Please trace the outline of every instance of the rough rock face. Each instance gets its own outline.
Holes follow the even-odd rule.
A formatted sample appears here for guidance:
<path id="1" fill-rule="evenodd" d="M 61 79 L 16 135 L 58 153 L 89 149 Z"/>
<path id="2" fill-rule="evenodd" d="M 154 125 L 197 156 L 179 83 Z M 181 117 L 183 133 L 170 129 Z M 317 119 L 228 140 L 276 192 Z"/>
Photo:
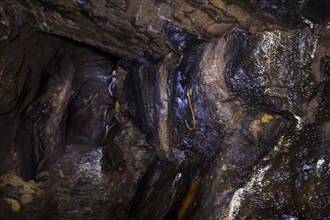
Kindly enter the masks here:
<path id="1" fill-rule="evenodd" d="M 62 53 L 74 49 L 73 44 L 36 32 L 31 35 L 24 35 L 24 29 L 23 33 L 16 39 L 16 43 L 3 46 L 1 51 L 2 55 L 1 84 L 1 95 L 2 99 L 1 108 L 2 115 L 1 120 L 1 132 L 4 137 L 1 142 L 1 148 L 3 153 L 0 160 L 4 161 L 1 171 L 3 172 L 9 168 L 15 170 L 24 178 L 29 178 L 33 177 L 38 169 L 40 164 L 50 159 L 59 155 L 62 151 L 60 147 L 62 139 L 64 125 L 62 120 L 65 114 L 71 91 L 71 82 L 73 75 L 69 53 Z M 47 45 L 53 45 L 53 47 L 47 47 Z M 45 61 L 40 64 L 40 60 Z"/>
<path id="2" fill-rule="evenodd" d="M 54 2 L 49 0 L 21 1 L 4 0 L 0 4 L 0 132 L 0 219 L 7 219 L 220 219 L 330 219 L 330 135 L 330 47 L 329 34 L 330 10 L 328 1 L 282 1 L 278 0 L 244 1 L 235 0 L 219 1 L 189 0 L 185 1 L 119 0 L 70 0 Z M 24 185 L 36 187 L 28 191 Z"/>

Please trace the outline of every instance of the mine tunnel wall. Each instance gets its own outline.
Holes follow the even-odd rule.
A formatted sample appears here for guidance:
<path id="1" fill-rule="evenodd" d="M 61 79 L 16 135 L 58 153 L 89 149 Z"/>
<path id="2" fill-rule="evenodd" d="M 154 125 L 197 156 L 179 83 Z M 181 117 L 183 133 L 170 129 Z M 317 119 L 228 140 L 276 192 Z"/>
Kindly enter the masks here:
<path id="1" fill-rule="evenodd" d="M 21 1 L 12 7 L 11 1 L 7 0 L 0 4 L 0 14 L 5 20 L 0 25 L 1 34 L 0 69 L 0 125 L 0 175 L 12 172 L 26 180 L 39 179 L 55 161 L 62 160 L 66 145 L 87 145 L 94 149 L 102 149 L 102 171 L 105 175 L 119 177 L 105 186 L 114 191 L 114 197 L 104 209 L 108 216 L 130 219 L 233 219 L 260 217 L 264 218 L 292 216 L 299 218 L 329 218 L 329 178 L 330 84 L 329 15 L 322 9 L 318 14 L 319 4 L 326 8 L 329 4 L 318 1 L 217 1 L 180 1 L 171 3 L 160 1 L 108 1 L 104 7 L 89 1 L 66 2 L 40 1 Z"/>

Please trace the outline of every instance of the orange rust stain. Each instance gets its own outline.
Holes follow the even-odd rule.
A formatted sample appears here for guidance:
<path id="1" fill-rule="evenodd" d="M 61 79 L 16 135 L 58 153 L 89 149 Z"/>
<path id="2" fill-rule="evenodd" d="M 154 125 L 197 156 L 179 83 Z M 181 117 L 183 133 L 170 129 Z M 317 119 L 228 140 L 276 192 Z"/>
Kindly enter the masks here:
<path id="1" fill-rule="evenodd" d="M 120 107 L 120 104 L 118 100 L 116 100 L 115 103 L 115 111 L 118 112 Z"/>
<path id="2" fill-rule="evenodd" d="M 194 200 L 196 196 L 198 188 L 201 182 L 200 178 L 199 177 L 195 177 L 192 181 L 190 185 L 189 191 L 188 192 L 185 196 L 184 198 L 181 206 L 178 213 L 178 220 L 182 220 L 187 210 Z"/>

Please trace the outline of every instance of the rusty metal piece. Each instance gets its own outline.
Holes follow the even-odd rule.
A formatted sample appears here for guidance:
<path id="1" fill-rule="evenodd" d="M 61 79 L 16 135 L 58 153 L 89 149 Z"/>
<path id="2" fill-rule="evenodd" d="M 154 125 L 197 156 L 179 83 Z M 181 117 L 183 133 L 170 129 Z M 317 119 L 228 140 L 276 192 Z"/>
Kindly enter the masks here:
<path id="1" fill-rule="evenodd" d="M 194 111 L 192 106 L 191 99 L 193 89 L 191 88 L 187 90 L 187 95 L 188 101 L 190 108 L 191 113 L 193 122 L 193 126 L 191 128 L 190 126 L 186 120 L 185 121 L 187 128 L 191 131 L 195 130 L 197 127 L 196 121 L 195 118 Z"/>

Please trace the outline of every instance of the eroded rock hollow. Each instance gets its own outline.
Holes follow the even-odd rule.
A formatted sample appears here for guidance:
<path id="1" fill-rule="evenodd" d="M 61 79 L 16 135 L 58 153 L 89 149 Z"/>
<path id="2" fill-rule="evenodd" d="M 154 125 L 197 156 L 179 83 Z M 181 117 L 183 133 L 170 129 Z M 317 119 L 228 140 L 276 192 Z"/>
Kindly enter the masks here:
<path id="1" fill-rule="evenodd" d="M 330 219 L 330 3 L 325 0 L 257 0 L 183 0 L 175 1 L 139 0 L 1 0 L 0 8 L 0 219 L 137 219 L 169 219 Z"/>

